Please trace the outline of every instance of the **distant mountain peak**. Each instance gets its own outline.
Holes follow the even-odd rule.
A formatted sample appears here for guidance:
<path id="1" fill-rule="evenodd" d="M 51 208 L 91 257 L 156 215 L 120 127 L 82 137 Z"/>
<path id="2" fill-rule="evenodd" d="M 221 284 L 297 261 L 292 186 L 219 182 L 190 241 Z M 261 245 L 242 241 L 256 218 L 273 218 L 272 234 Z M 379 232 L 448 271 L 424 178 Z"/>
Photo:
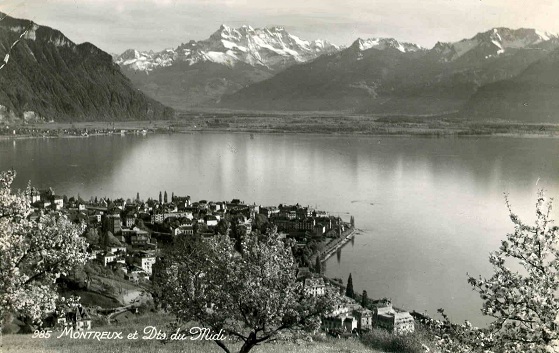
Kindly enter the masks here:
<path id="1" fill-rule="evenodd" d="M 284 27 L 282 26 L 274 26 L 267 28 L 269 31 L 276 32 L 284 32 L 286 31 Z"/>
<path id="2" fill-rule="evenodd" d="M 144 71 L 148 72 L 158 67 L 170 66 L 175 62 L 185 62 L 191 65 L 201 62 L 212 62 L 232 67 L 240 63 L 256 66 L 262 66 L 272 70 L 284 68 L 296 63 L 306 62 L 313 59 L 322 54 L 339 51 L 340 47 L 323 40 L 307 41 L 289 33 L 282 27 L 277 26 L 266 28 L 254 28 L 248 24 L 236 28 L 223 24 L 208 39 L 195 42 L 191 40 L 187 43 L 181 45 L 175 49 L 157 53 L 147 52 L 132 53 L 127 51 L 115 58 L 115 62 L 120 65 L 136 71 Z"/>
<path id="3" fill-rule="evenodd" d="M 541 42 L 549 40 L 553 38 L 557 38 L 557 35 L 545 32 L 543 32 L 530 28 L 526 28 L 512 29 L 504 27 L 496 27 L 485 32 L 479 33 L 471 39 L 486 40 L 484 41 L 490 40 L 496 45 L 505 48 L 522 48 L 531 45 L 537 44 Z"/>
<path id="4" fill-rule="evenodd" d="M 400 42 L 393 38 L 371 38 L 365 39 L 359 38 L 350 46 L 362 51 L 374 48 L 378 50 L 395 49 L 399 51 L 404 53 L 409 52 L 413 52 L 418 51 L 424 49 L 418 45 L 411 43 L 404 42 Z"/>
<path id="5" fill-rule="evenodd" d="M 504 54 L 509 50 L 522 49 L 529 49 L 542 43 L 551 40 L 555 40 L 559 39 L 558 35 L 540 31 L 535 29 L 527 28 L 512 29 L 504 27 L 496 27 L 477 34 L 471 38 L 452 43 L 439 42 L 434 46 L 433 50 L 442 56 L 442 61 L 454 61 L 468 53 L 475 52 L 477 56 L 485 57 L 486 59 Z"/>

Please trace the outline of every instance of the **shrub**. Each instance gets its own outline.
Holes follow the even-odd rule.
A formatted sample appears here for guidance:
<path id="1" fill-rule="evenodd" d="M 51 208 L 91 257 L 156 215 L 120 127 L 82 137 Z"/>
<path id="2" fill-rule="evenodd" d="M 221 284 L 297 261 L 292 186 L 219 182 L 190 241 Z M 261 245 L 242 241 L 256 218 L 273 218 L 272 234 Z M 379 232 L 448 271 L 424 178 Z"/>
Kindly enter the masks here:
<path id="1" fill-rule="evenodd" d="M 424 351 L 418 336 L 414 333 L 406 335 L 395 335 L 383 329 L 373 329 L 372 331 L 365 333 L 361 336 L 361 341 L 367 346 L 374 349 L 377 349 L 388 352 L 409 353 L 423 353 Z"/>

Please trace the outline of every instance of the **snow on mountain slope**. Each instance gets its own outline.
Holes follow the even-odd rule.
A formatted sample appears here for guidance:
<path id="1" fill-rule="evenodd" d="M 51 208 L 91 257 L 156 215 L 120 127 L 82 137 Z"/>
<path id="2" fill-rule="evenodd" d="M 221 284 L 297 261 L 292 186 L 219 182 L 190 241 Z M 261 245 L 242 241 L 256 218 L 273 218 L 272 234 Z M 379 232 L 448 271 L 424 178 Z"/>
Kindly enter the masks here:
<path id="1" fill-rule="evenodd" d="M 417 45 L 412 43 L 400 42 L 392 38 L 374 38 L 364 39 L 358 38 L 351 46 L 357 48 L 361 51 L 367 50 L 372 48 L 380 50 L 384 50 L 388 48 L 396 49 L 402 52 L 413 52 L 423 50 L 423 48 Z"/>
<path id="2" fill-rule="evenodd" d="M 531 29 L 522 28 L 518 29 L 500 28 L 494 28 L 486 32 L 480 33 L 469 39 L 464 39 L 458 42 L 452 43 L 437 43 L 433 49 L 441 54 L 443 61 L 454 61 L 469 53 L 476 52 L 483 57 L 488 58 L 497 56 L 503 54 L 512 49 L 529 49 L 545 41 L 555 39 L 559 39 L 558 35 Z"/>
<path id="3" fill-rule="evenodd" d="M 172 49 L 167 49 L 161 52 L 155 53 L 151 51 L 149 52 L 140 52 L 130 48 L 120 55 L 116 56 L 115 61 L 118 64 L 122 66 L 127 67 L 135 71 L 150 71 L 157 67 L 163 67 L 170 66 L 173 62 L 175 55 L 175 51 Z"/>
<path id="4" fill-rule="evenodd" d="M 217 63 L 232 67 L 241 62 L 254 66 L 260 65 L 273 70 L 284 68 L 293 64 L 309 61 L 323 54 L 339 51 L 339 47 L 323 40 L 307 41 L 290 34 L 281 27 L 255 29 L 250 26 L 242 26 L 238 28 L 233 28 L 223 25 L 206 40 L 198 41 L 192 41 L 182 44 L 175 49 L 167 49 L 161 52 L 140 52 L 130 49 L 115 58 L 115 62 L 121 66 L 137 71 L 149 72 L 155 68 L 169 66 L 178 61 L 186 62 L 190 65 L 206 61 Z"/>

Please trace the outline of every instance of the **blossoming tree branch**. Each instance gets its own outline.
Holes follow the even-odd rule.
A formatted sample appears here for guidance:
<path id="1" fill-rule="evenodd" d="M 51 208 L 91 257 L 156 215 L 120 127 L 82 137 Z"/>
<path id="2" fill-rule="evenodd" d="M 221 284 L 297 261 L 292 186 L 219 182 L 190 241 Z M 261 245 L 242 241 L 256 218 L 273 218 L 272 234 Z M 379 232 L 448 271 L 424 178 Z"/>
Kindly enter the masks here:
<path id="1" fill-rule="evenodd" d="M 22 192 L 15 192 L 10 188 L 16 175 L 14 171 L 0 172 L 0 319 L 10 312 L 30 322 L 40 322 L 45 315 L 54 311 L 59 298 L 55 286 L 56 279 L 61 275 L 66 275 L 71 269 L 85 264 L 87 257 L 85 240 L 81 236 L 85 227 L 70 222 L 65 215 L 54 213 L 43 215 L 37 220 L 30 220 L 29 216 L 32 211 L 29 188 Z"/>

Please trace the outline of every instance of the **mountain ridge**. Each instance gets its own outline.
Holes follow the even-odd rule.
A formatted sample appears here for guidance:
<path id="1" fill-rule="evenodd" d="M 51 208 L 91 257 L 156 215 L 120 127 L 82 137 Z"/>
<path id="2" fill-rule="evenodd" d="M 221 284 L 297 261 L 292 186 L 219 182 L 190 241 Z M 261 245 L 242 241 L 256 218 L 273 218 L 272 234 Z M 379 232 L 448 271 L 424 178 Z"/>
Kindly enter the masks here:
<path id="1" fill-rule="evenodd" d="M 559 47 L 558 35 L 546 34 L 530 29 L 494 28 L 454 43 L 437 43 L 431 50 L 418 47 L 406 51 L 401 43 L 394 39 L 387 39 L 382 46 L 380 40 L 370 40 L 371 45 L 364 45 L 365 41 L 357 40 L 349 48 L 327 56 L 323 56 L 311 62 L 289 68 L 268 79 L 244 88 L 232 94 L 222 97 L 219 106 L 224 108 L 251 110 L 308 110 L 312 111 L 331 110 L 349 111 L 372 114 L 440 114 L 460 111 L 476 91 L 484 85 L 513 78 L 523 72 L 529 65 L 542 59 L 553 50 Z"/>
<path id="2" fill-rule="evenodd" d="M 176 48 L 157 52 L 127 51 L 115 60 L 137 87 L 149 95 L 176 108 L 201 108 L 205 107 L 247 110 L 336 110 L 375 114 L 437 114 L 460 111 L 465 103 L 484 85 L 511 78 L 519 74 L 530 64 L 544 57 L 546 53 L 559 47 L 559 36 L 529 28 L 512 29 L 503 27 L 492 28 L 456 42 L 438 42 L 430 49 L 392 38 L 358 38 L 349 47 L 335 47 L 313 58 L 301 60 L 284 48 L 292 36 L 282 27 L 255 29 L 247 25 L 235 28 L 222 25 L 207 40 L 185 42 Z M 252 35 L 261 35 L 269 39 L 280 38 L 281 50 L 274 51 L 261 45 L 265 52 L 275 54 L 270 57 L 262 57 L 249 43 Z M 319 41 L 303 41 L 296 37 L 291 44 L 297 45 L 303 42 L 307 49 Z"/>
<path id="3" fill-rule="evenodd" d="M 2 13 L 0 24 L 0 52 L 5 55 L 7 63 L 0 71 L 0 105 L 3 119 L 28 116 L 50 120 L 120 120 L 133 119 L 137 120 L 167 118 L 173 115 L 172 110 L 147 97 L 132 87 L 130 81 L 120 72 L 120 68 L 112 62 L 112 56 L 88 42 L 76 44 L 69 39 L 59 30 L 37 24 L 28 20 L 14 18 Z M 21 36 L 20 41 L 13 45 Z"/>
<path id="4" fill-rule="evenodd" d="M 206 39 L 198 41 L 192 40 L 181 44 L 174 49 L 170 48 L 160 51 L 140 51 L 129 49 L 114 58 L 115 63 L 119 64 L 125 74 L 138 88 L 151 97 L 177 109 L 185 109 L 201 106 L 210 106 L 218 102 L 223 95 L 232 93 L 252 84 L 271 77 L 276 73 L 288 67 L 312 60 L 320 55 L 338 51 L 339 47 L 322 40 L 307 41 L 290 34 L 282 27 L 256 28 L 246 25 L 236 28 L 223 25 Z"/>
<path id="5" fill-rule="evenodd" d="M 544 116 L 547 122 L 559 119 L 552 110 L 558 108 L 547 101 L 559 98 L 559 78 L 555 71 L 559 69 L 559 36 L 534 29 L 496 27 L 456 42 L 438 42 L 430 49 L 392 38 L 358 38 L 349 47 L 340 47 L 323 40 L 304 40 L 287 32 L 283 27 L 256 28 L 246 25 L 235 28 L 223 24 L 205 40 L 191 41 L 160 51 L 139 51 L 130 49 L 119 55 L 110 55 L 88 42 L 76 44 L 58 30 L 29 21 L 5 16 L 0 22 L 0 52 L 8 63 L 0 72 L 0 116 L 26 116 L 66 120 L 156 119 L 173 116 L 173 111 L 156 101 L 178 108 L 219 108 L 249 110 L 303 110 L 322 111 L 326 110 L 385 115 L 411 114 L 428 115 L 456 112 L 473 119 L 498 119 L 537 120 L 537 116 Z"/>
<path id="6" fill-rule="evenodd" d="M 504 120 L 521 121 L 531 123 L 559 123 L 559 49 L 555 49 L 547 56 L 531 64 L 520 74 L 512 78 L 496 82 L 483 86 L 470 98 L 461 111 L 462 116 L 475 120 Z"/>
<path id="7" fill-rule="evenodd" d="M 222 24 L 219 29 L 210 35 L 208 39 L 197 41 L 191 40 L 174 48 L 169 48 L 156 52 L 152 50 L 146 51 L 138 51 L 134 49 L 129 49 L 114 58 L 116 63 L 136 71 L 152 71 L 157 68 L 169 66 L 178 61 L 183 61 L 191 65 L 201 62 L 214 62 L 232 67 L 240 61 L 253 66 L 260 65 L 276 71 L 297 62 L 304 62 L 316 57 L 320 54 L 338 51 L 340 47 L 320 39 L 311 41 L 303 40 L 296 36 L 290 34 L 282 27 L 254 28 L 248 24 L 235 28 Z M 134 59 L 130 56 L 134 52 Z"/>
<path id="8" fill-rule="evenodd" d="M 413 43 L 401 42 L 393 38 L 385 38 L 375 37 L 373 38 L 359 38 L 355 41 L 354 41 L 350 47 L 361 51 L 367 50 L 373 48 L 380 50 L 383 50 L 389 48 L 396 49 L 402 52 L 413 52 L 422 50 L 426 50 L 418 45 Z"/>

